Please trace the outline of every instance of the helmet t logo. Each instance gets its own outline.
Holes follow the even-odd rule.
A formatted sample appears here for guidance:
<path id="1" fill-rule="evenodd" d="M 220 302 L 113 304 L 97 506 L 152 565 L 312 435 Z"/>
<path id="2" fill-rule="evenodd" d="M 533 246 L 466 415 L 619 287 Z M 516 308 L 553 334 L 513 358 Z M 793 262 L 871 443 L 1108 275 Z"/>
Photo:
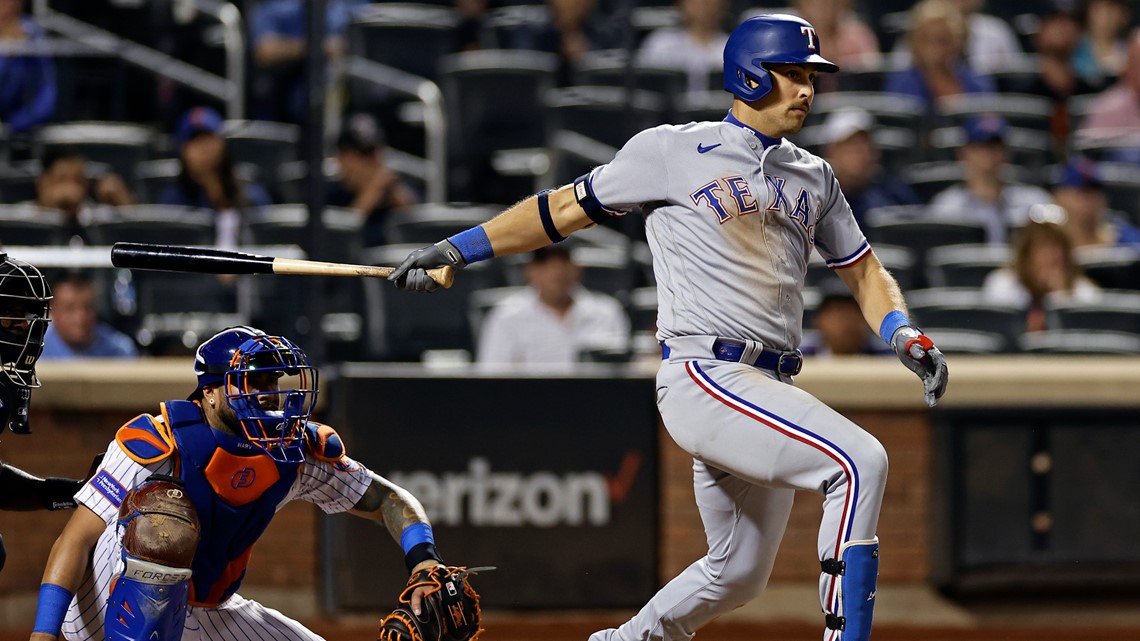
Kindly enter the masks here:
<path id="1" fill-rule="evenodd" d="M 808 42 L 807 47 L 811 51 L 816 51 L 817 48 L 815 43 L 816 39 L 816 32 L 814 28 L 809 26 L 801 26 L 800 33 L 807 37 Z"/>

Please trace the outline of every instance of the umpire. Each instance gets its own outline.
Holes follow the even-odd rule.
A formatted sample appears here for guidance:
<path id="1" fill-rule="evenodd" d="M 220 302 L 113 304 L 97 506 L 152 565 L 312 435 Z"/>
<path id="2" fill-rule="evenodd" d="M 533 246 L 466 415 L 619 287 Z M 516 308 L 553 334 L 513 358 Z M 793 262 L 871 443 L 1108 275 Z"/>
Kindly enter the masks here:
<path id="1" fill-rule="evenodd" d="M 28 418 L 31 391 L 41 385 L 33 368 L 42 350 L 44 337 L 49 319 L 50 288 L 40 271 L 30 264 L 10 258 L 0 251 L 0 433 L 6 425 L 14 433 L 28 435 L 31 431 Z M 62 478 L 40 478 L 0 461 L 0 509 L 21 511 L 70 509 L 76 506 L 73 496 L 85 481 Z M 6 561 L 6 551 L 0 534 L 0 571 Z"/>

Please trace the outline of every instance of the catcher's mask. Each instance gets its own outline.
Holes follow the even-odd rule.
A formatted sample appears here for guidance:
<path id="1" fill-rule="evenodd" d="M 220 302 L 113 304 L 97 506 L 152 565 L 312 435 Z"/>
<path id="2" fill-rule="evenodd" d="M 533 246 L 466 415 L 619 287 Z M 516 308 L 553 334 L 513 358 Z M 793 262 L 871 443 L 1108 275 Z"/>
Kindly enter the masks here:
<path id="1" fill-rule="evenodd" d="M 303 460 L 302 443 L 304 427 L 314 408 L 318 392 L 318 376 L 302 349 L 286 338 L 261 334 L 244 341 L 234 353 L 224 377 L 224 387 L 227 401 L 235 412 L 246 438 L 253 444 L 266 452 L 275 460 L 283 462 L 299 462 Z"/>
<path id="2" fill-rule="evenodd" d="M 51 292 L 46 280 L 37 268 L 25 262 L 13 259 L 0 251 L 0 365 L 7 382 L 16 387 L 35 388 L 41 386 L 34 369 L 43 348 L 44 335 L 49 324 Z"/>

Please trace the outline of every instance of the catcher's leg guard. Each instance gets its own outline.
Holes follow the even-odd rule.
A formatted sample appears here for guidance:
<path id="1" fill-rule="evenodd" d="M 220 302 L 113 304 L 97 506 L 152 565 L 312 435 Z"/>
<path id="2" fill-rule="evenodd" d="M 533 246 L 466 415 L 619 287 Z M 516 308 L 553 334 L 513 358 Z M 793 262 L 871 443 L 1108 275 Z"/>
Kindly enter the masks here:
<path id="1" fill-rule="evenodd" d="M 191 574 L 191 569 L 162 566 L 125 555 L 124 573 L 112 581 L 105 622 L 106 641 L 147 641 L 154 639 L 165 641 L 180 641 L 184 629 Z"/>
<path id="2" fill-rule="evenodd" d="M 879 561 L 879 544 L 876 536 L 873 540 L 849 541 L 840 548 L 840 561 L 829 560 L 822 562 L 824 572 L 840 576 L 838 596 L 839 612 L 826 614 L 826 624 L 829 629 L 841 631 L 841 641 L 868 641 L 871 631 Z"/>
<path id="3" fill-rule="evenodd" d="M 190 569 L 199 540 L 199 523 L 195 508 L 177 479 L 156 476 L 129 492 L 120 506 L 119 525 L 122 535 L 124 570 L 111 584 L 105 627 L 107 641 L 150 641 L 153 637 L 163 641 L 179 641 L 182 635 L 192 573 Z"/>

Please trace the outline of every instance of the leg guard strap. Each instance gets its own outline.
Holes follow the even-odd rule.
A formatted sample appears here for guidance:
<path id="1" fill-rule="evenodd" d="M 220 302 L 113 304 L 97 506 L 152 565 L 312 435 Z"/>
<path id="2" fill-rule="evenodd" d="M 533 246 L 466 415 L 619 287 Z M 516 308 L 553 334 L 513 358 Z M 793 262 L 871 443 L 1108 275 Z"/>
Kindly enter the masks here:
<path id="1" fill-rule="evenodd" d="M 840 548 L 840 560 L 828 560 L 821 563 L 824 573 L 839 575 L 839 612 L 825 614 L 826 628 L 843 631 L 842 641 L 866 641 L 870 638 L 879 563 L 879 546 L 877 537 L 871 540 L 849 541 Z"/>

